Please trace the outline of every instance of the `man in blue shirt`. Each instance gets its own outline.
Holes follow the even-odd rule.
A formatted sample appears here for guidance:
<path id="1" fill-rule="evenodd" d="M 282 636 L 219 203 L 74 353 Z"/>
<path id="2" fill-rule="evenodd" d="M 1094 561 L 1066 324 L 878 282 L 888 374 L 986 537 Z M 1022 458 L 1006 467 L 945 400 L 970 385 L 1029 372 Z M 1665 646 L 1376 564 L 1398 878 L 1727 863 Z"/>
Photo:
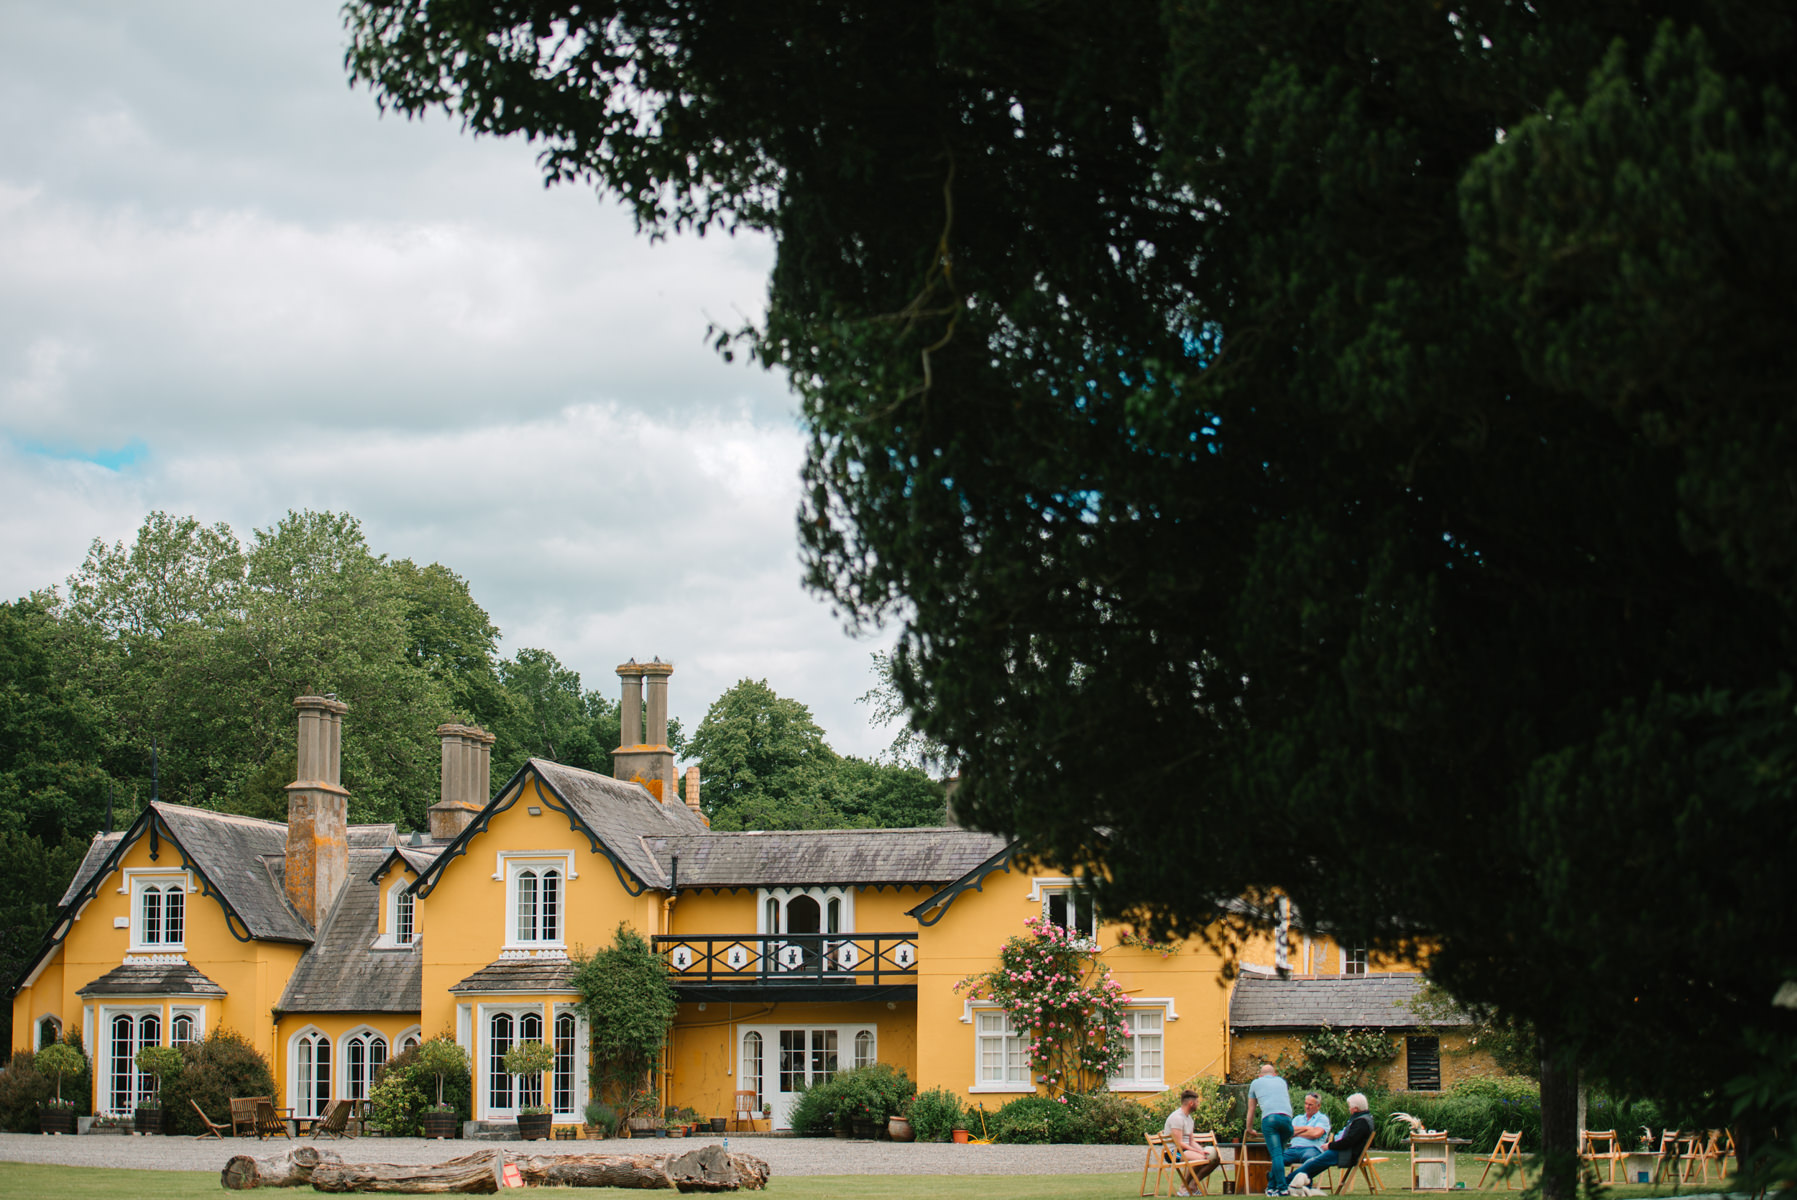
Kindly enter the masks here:
<path id="1" fill-rule="evenodd" d="M 1270 1158 L 1266 1196 L 1288 1195 L 1285 1171 L 1285 1148 L 1294 1135 L 1293 1110 L 1288 1086 L 1271 1062 L 1261 1066 L 1260 1076 L 1250 1084 L 1246 1126 L 1251 1131 L 1257 1106 L 1261 1114 L 1260 1128 L 1266 1143 Z"/>
<path id="2" fill-rule="evenodd" d="M 1287 1165 L 1301 1164 L 1323 1151 L 1332 1132 L 1330 1117 L 1320 1109 L 1320 1095 L 1314 1091 L 1306 1094 L 1302 1113 L 1293 1116 L 1294 1135 L 1283 1157 Z"/>

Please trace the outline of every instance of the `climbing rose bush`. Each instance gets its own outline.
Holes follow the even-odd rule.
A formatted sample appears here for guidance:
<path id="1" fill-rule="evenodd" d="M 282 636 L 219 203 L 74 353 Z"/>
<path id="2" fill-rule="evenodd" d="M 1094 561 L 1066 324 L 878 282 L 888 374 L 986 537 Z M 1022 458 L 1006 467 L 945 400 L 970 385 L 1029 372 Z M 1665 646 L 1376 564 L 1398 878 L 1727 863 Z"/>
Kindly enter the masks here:
<path id="1" fill-rule="evenodd" d="M 1001 950 L 997 970 L 968 977 L 955 986 L 973 1000 L 993 1003 L 1007 1012 L 1014 1029 L 1028 1031 L 1028 1056 L 1033 1075 L 1064 1101 L 1066 1095 L 1099 1092 L 1127 1055 L 1131 1033 L 1126 1014 L 1127 996 L 1106 965 L 1099 961 L 1096 943 L 1043 918 L 1026 921 L 1027 935 L 1010 938 Z"/>

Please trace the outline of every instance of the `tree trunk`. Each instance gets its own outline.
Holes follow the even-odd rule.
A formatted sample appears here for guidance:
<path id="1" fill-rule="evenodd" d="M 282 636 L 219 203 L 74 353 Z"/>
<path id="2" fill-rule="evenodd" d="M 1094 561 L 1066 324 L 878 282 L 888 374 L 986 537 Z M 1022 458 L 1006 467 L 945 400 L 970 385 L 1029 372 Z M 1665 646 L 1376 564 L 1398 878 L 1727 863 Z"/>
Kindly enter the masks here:
<path id="1" fill-rule="evenodd" d="M 315 1189 L 326 1192 L 376 1192 L 422 1194 L 486 1194 L 498 1190 L 498 1179 L 507 1161 L 517 1166 L 525 1184 L 538 1186 L 607 1187 L 674 1189 L 685 1193 L 763 1189 L 770 1173 L 766 1162 L 749 1155 L 726 1154 L 720 1146 L 713 1145 L 675 1155 L 510 1155 L 499 1149 L 464 1156 L 431 1166 L 335 1163 L 315 1169 L 309 1179 Z"/>
<path id="2" fill-rule="evenodd" d="M 1548 1034 L 1540 1034 L 1540 1075 L 1542 1144 L 1540 1182 L 1543 1200 L 1573 1200 L 1577 1189 L 1579 1140 L 1579 1074 L 1576 1064 L 1563 1057 Z"/>
<path id="3" fill-rule="evenodd" d="M 232 1156 L 221 1173 L 221 1183 L 228 1190 L 244 1190 L 262 1187 L 295 1187 L 312 1183 L 312 1172 L 321 1165 L 341 1164 L 342 1160 L 335 1152 L 308 1145 L 290 1147 L 281 1154 L 259 1159 L 248 1155 Z"/>

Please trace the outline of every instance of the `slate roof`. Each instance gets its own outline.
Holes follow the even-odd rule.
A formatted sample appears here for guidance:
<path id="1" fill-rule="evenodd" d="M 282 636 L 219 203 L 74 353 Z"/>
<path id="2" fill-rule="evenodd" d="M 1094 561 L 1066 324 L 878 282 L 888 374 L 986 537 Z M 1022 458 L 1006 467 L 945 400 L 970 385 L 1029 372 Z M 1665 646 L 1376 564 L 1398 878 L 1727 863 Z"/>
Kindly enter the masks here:
<path id="1" fill-rule="evenodd" d="M 648 844 L 665 873 L 672 877 L 674 857 L 679 858 L 678 883 L 679 887 L 912 884 L 937 885 L 952 882 L 989 859 L 1009 843 L 1000 836 L 953 827 L 903 829 L 719 832 L 651 838 Z"/>
<path id="2" fill-rule="evenodd" d="M 59 902 L 59 906 L 67 905 L 99 868 L 123 836 L 123 832 L 95 833 L 81 863 Z"/>
<path id="3" fill-rule="evenodd" d="M 565 957 L 502 958 L 475 972 L 449 988 L 450 993 L 525 993 L 553 991 L 575 992 L 572 980 L 574 964 Z"/>
<path id="4" fill-rule="evenodd" d="M 393 823 L 380 823 L 378 824 L 350 825 L 347 829 L 347 843 L 350 849 L 364 848 L 386 847 L 394 841 L 398 827 Z M 287 827 L 282 825 L 283 831 Z"/>
<path id="5" fill-rule="evenodd" d="M 382 1012 L 419 1013 L 422 1003 L 421 955 L 417 942 L 405 949 L 371 949 L 378 935 L 381 888 L 369 878 L 388 855 L 389 847 L 350 849 L 348 877 L 314 944 L 300 959 L 278 1006 L 283 1011 L 301 1013 Z"/>
<path id="6" fill-rule="evenodd" d="M 310 943 L 314 936 L 309 924 L 287 902 L 279 873 L 267 859 L 284 860 L 287 824 L 159 802 L 153 806 L 164 826 L 247 925 L 252 937 Z"/>
<path id="7" fill-rule="evenodd" d="M 1229 1025 L 1236 1029 L 1310 1029 L 1327 1025 L 1333 1027 L 1412 1028 L 1422 1025 L 1471 1025 L 1471 1019 L 1460 1013 L 1426 1021 L 1410 1006 L 1427 984 L 1421 976 L 1408 974 L 1371 974 L 1351 976 L 1293 976 L 1286 978 L 1245 973 L 1237 979 L 1229 1004 Z"/>
<path id="8" fill-rule="evenodd" d="M 583 823 L 640 881 L 662 889 L 669 885 L 665 870 L 644 841 L 650 838 L 709 832 L 704 820 L 681 802 L 660 803 L 637 783 L 617 780 L 591 772 L 532 757 L 528 765 L 578 815 Z"/>
<path id="9" fill-rule="evenodd" d="M 77 995 L 85 996 L 224 996 L 226 991 L 195 968 L 183 961 L 156 961 L 166 956 L 145 956 L 145 960 L 128 962 L 107 972 L 78 990 Z"/>

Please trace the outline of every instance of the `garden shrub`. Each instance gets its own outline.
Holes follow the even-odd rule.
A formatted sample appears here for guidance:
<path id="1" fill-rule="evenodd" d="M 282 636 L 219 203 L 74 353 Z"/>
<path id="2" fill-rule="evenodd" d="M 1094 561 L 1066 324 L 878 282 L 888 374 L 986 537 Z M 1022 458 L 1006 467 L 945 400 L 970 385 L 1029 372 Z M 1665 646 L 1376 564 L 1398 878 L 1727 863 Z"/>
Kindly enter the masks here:
<path id="1" fill-rule="evenodd" d="M 789 1120 L 794 1131 L 802 1135 L 825 1136 L 830 1134 L 834 1126 L 835 1097 L 830 1088 L 830 1084 L 826 1082 L 802 1089 L 789 1114 Z"/>
<path id="2" fill-rule="evenodd" d="M 229 1125 L 231 1097 L 274 1096 L 274 1082 L 269 1063 L 248 1040 L 234 1030 L 224 1027 L 179 1048 L 184 1061 L 181 1070 L 167 1078 L 162 1087 L 163 1105 L 180 1133 L 197 1134 L 204 1130 L 189 1101 L 197 1104 L 213 1122 Z"/>
<path id="3" fill-rule="evenodd" d="M 1008 1144 L 1034 1144 L 1071 1143 L 1081 1140 L 1082 1131 L 1080 1119 L 1072 1104 L 1064 1097 L 1024 1096 L 1005 1104 L 989 1121 L 988 1130 L 995 1141 Z"/>
<path id="4" fill-rule="evenodd" d="M 890 1116 L 903 1113 L 916 1092 L 916 1086 L 905 1071 L 884 1063 L 877 1064 L 838 1072 L 829 1080 L 802 1091 L 789 1117 L 795 1132 L 824 1134 L 858 1120 L 884 1123 Z"/>
<path id="5" fill-rule="evenodd" d="M 435 1107 L 439 1081 L 425 1060 L 436 1055 L 439 1051 L 424 1049 L 443 1043 L 460 1050 L 452 1040 L 440 1036 L 421 1046 L 409 1047 L 389 1060 L 377 1071 L 374 1085 L 370 1091 L 370 1120 L 389 1136 L 422 1136 L 422 1115 Z M 460 1122 L 472 1119 L 472 1085 L 466 1057 L 463 1053 L 436 1065 L 446 1067 L 441 1083 L 444 1103 L 454 1108 Z"/>
<path id="6" fill-rule="evenodd" d="M 945 1142 L 950 1140 L 957 1121 L 961 1120 L 963 1108 L 960 1098 L 946 1089 L 938 1087 L 918 1095 L 912 1103 L 909 1116 L 917 1140 L 925 1142 Z"/>
<path id="7" fill-rule="evenodd" d="M 6 1067 L 0 1070 L 0 1128 L 10 1132 L 35 1133 L 39 1130 L 38 1112 L 41 1106 L 55 1096 L 55 1080 L 37 1071 L 34 1052 L 21 1050 L 15 1053 Z"/>
<path id="8" fill-rule="evenodd" d="M 1240 1089 L 1226 1085 L 1219 1077 L 1200 1074 L 1170 1088 L 1148 1103 L 1151 1112 L 1159 1112 L 1162 1123 L 1173 1109 L 1179 1106 L 1182 1092 L 1188 1089 L 1196 1092 L 1199 1098 L 1193 1117 L 1196 1132 L 1215 1132 L 1221 1140 L 1231 1140 L 1240 1133 L 1240 1126 L 1245 1114 L 1239 1098 Z M 1233 1128 L 1232 1137 L 1223 1136 Z"/>
<path id="9" fill-rule="evenodd" d="M 1166 1117 L 1127 1097 L 1106 1091 L 1067 1098 L 1077 1120 L 1076 1141 L 1097 1144 L 1142 1145 L 1144 1135 L 1160 1131 Z"/>
<path id="10" fill-rule="evenodd" d="M 598 1130 L 602 1138 L 611 1138 L 620 1124 L 620 1116 L 612 1106 L 601 1101 L 588 1102 L 584 1111 L 584 1123 Z"/>
<path id="11" fill-rule="evenodd" d="M 1376 1126 L 1375 1145 L 1381 1149 L 1404 1150 L 1410 1131 L 1404 1123 L 1392 1124 L 1388 1117 L 1394 1111 L 1404 1111 L 1424 1122 L 1426 1128 L 1446 1130 L 1451 1136 L 1470 1138 L 1469 1153 L 1488 1153 L 1502 1132 L 1517 1130 L 1523 1131 L 1522 1148 L 1528 1153 L 1540 1148 L 1539 1087 L 1531 1080 L 1512 1077 L 1482 1078 L 1468 1079 L 1441 1093 L 1395 1092 L 1371 1097 Z"/>

